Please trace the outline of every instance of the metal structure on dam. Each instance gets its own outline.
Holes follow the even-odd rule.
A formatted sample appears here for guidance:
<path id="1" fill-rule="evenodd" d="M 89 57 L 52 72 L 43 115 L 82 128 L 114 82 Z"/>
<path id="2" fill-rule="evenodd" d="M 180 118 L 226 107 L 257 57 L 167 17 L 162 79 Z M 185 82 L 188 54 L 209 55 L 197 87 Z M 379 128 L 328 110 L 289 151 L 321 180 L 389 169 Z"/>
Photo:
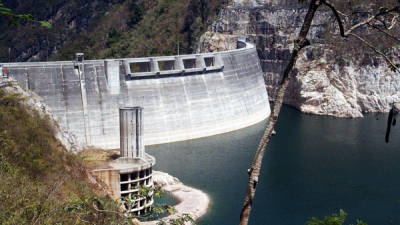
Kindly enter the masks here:
<path id="1" fill-rule="evenodd" d="M 43 98 L 44 102 L 48 105 L 61 125 L 76 136 L 84 144 L 106 149 L 114 149 L 119 147 L 120 140 L 119 133 L 119 108 L 128 105 L 138 105 L 144 108 L 145 143 L 150 145 L 184 140 L 208 136 L 231 131 L 246 127 L 261 121 L 270 115 L 270 109 L 262 72 L 256 49 L 252 44 L 240 42 L 242 48 L 222 52 L 187 55 L 140 58 L 130 58 L 107 60 L 83 60 L 83 56 L 79 55 L 75 61 L 8 63 L 1 64 L 8 68 L 10 76 L 16 80 L 24 88 L 32 91 Z"/>

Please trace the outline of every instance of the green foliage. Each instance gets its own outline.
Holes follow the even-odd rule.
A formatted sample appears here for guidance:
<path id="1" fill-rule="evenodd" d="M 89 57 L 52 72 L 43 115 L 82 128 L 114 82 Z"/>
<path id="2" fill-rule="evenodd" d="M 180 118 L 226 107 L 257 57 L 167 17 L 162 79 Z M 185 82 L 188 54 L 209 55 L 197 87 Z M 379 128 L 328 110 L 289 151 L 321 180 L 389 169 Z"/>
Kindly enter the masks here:
<path id="1" fill-rule="evenodd" d="M 155 198 L 159 198 L 162 197 L 164 193 L 159 187 L 154 187 L 140 186 L 139 185 L 137 194 L 132 196 L 132 200 L 128 197 L 124 198 L 123 200 L 125 207 L 128 211 L 136 206 L 137 202 L 137 200 L 145 198 L 149 199 L 152 194 Z M 154 204 L 148 208 L 148 212 L 144 215 L 137 216 L 137 218 L 141 220 L 142 221 L 147 221 L 156 220 L 162 217 L 169 215 L 175 214 L 176 212 L 175 208 L 166 204 Z"/>
<path id="2" fill-rule="evenodd" d="M 190 222 L 191 224 L 195 225 L 195 221 L 190 217 L 191 216 L 187 214 L 183 214 L 183 216 L 179 218 L 174 220 L 170 220 L 169 223 L 172 225 L 184 225 L 186 222 Z"/>
<path id="3" fill-rule="evenodd" d="M 119 41 L 120 41 L 120 40 L 122 36 L 123 35 L 114 28 L 113 28 L 109 31 L 108 36 L 108 38 L 106 44 L 109 48 L 110 47 L 115 43 Z"/>
<path id="4" fill-rule="evenodd" d="M 37 21 L 40 25 L 48 29 L 51 29 L 51 25 L 49 23 L 42 21 Z"/>
<path id="5" fill-rule="evenodd" d="M 135 25 L 142 20 L 145 13 L 145 10 L 142 5 L 137 4 L 136 2 L 132 2 L 130 5 L 129 9 L 130 13 L 128 22 L 128 26 L 130 27 L 134 27 L 134 25 Z"/>
<path id="6" fill-rule="evenodd" d="M 73 58 L 72 52 L 86 52 L 82 49 L 88 49 L 89 58 L 101 58 L 134 57 L 165 55 L 177 54 L 179 45 L 179 51 L 181 54 L 193 52 L 196 47 L 197 40 L 206 29 L 221 8 L 229 0 L 212 0 L 208 1 L 202 0 L 197 1 L 189 0 L 156 0 L 152 1 L 140 0 L 128 0 L 110 9 L 110 13 L 104 18 L 100 19 L 92 30 L 87 34 L 83 35 L 96 43 L 93 45 L 88 45 L 89 42 L 80 42 L 78 37 L 66 46 L 55 59 L 63 60 Z"/>
<path id="7" fill-rule="evenodd" d="M 346 219 L 347 215 L 341 208 L 338 215 L 336 214 L 332 214 L 332 216 L 326 216 L 323 220 L 319 220 L 319 219 L 314 217 L 310 220 L 306 222 L 306 225 L 343 225 Z M 368 225 L 366 224 L 359 220 L 358 219 L 356 225 Z"/>
<path id="8" fill-rule="evenodd" d="M 96 204 L 98 208 L 117 211 L 121 208 L 119 204 L 107 198 L 99 197 L 93 192 L 87 180 L 86 170 L 78 157 L 67 151 L 54 137 L 54 126 L 48 118 L 42 116 L 36 111 L 22 104 L 24 100 L 20 95 L 7 93 L 4 89 L 0 89 L 0 224 L 88 224 L 131 224 L 128 220 L 120 215 L 108 213 L 96 210 L 92 205 Z"/>
<path id="9" fill-rule="evenodd" d="M 54 128 L 47 117 L 42 119 L 38 111 L 27 111 L 24 105 L 19 103 L 23 100 L 18 94 L 8 94 L 0 90 L 0 153 L 7 157 L 8 161 L 25 169 L 25 172 L 31 176 L 37 177 L 41 177 L 53 172 L 53 170 L 57 171 L 64 167 L 67 161 L 74 156 L 60 151 L 53 150 L 61 147 L 54 137 Z"/>
<path id="10" fill-rule="evenodd" d="M 0 16 L 4 16 L 9 18 L 9 24 L 11 24 L 16 26 L 20 24 L 20 22 L 34 22 L 38 23 L 42 26 L 48 29 L 52 28 L 51 27 L 51 25 L 47 23 L 48 22 L 34 20 L 32 15 L 30 14 L 17 14 L 13 13 L 11 9 L 4 7 L 4 5 L 1 0 L 0 1 Z"/>
<path id="11" fill-rule="evenodd" d="M 189 224 L 196 225 L 195 221 L 193 219 L 190 215 L 186 214 L 183 214 L 182 216 L 176 219 L 170 219 L 167 224 L 165 221 L 161 221 L 156 225 L 168 225 L 166 224 L 173 225 L 185 225 L 187 221 L 191 223 Z"/>
<path id="12" fill-rule="evenodd" d="M 42 23 L 28 23 L 21 21 L 25 26 L 7 27 L 7 21 L 0 21 L 0 28 L 9 30 L 0 35 L 0 62 L 9 60 L 8 48 L 11 47 L 10 56 L 11 61 L 17 59 L 22 61 L 30 59 L 33 55 L 37 55 L 41 60 L 72 60 L 76 52 L 84 52 L 86 59 L 167 55 L 177 54 L 179 44 L 179 52 L 183 54 L 193 52 L 197 47 L 197 41 L 211 23 L 222 7 L 227 4 L 228 0 L 115 0 L 99 0 L 94 4 L 88 0 L 73 0 L 69 1 L 55 0 L 51 1 L 45 0 L 27 0 L 22 4 L 13 4 L 11 0 L 2 0 L 12 7 L 13 12 L 31 12 L 34 17 L 41 21 L 52 21 L 50 30 L 46 29 L 46 24 Z M 41 24 L 45 26 L 40 28 L 33 24 Z"/>

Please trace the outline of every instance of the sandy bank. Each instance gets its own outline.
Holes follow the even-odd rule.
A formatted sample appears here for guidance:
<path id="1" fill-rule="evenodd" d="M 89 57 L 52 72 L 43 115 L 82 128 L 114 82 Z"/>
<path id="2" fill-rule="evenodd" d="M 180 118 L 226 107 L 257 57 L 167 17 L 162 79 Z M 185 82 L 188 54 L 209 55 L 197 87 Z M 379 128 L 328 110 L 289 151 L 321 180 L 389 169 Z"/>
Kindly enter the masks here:
<path id="1" fill-rule="evenodd" d="M 166 173 L 158 171 L 153 171 L 153 180 L 156 186 L 159 186 L 163 190 L 169 193 L 173 198 L 177 199 L 179 203 L 173 207 L 176 209 L 177 213 L 163 218 L 161 220 L 167 223 L 171 220 L 173 220 L 180 217 L 184 214 L 188 214 L 195 220 L 204 215 L 207 211 L 210 202 L 209 198 L 205 193 L 201 191 L 185 185 L 176 178 Z M 157 221 L 142 222 L 139 224 L 146 225 L 155 225 L 161 221 L 159 220 Z"/>

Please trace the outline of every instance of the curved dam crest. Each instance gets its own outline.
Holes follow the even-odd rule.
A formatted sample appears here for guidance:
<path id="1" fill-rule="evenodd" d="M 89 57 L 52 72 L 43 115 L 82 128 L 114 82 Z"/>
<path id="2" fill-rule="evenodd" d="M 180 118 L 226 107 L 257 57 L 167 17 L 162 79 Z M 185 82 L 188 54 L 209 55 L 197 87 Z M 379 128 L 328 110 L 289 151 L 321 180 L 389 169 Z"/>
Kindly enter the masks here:
<path id="1" fill-rule="evenodd" d="M 270 114 L 270 108 L 262 71 L 256 49 L 253 45 L 242 43 L 243 48 L 222 52 L 187 55 L 140 58 L 133 58 L 106 60 L 86 60 L 47 62 L 5 63 L 1 64 L 9 69 L 10 77 L 15 79 L 22 87 L 38 94 L 51 109 L 60 124 L 77 137 L 84 145 L 107 149 L 114 149 L 119 148 L 119 107 L 128 106 L 140 106 L 144 108 L 144 137 L 146 145 L 166 143 L 214 135 L 239 129 L 252 125 L 267 118 Z"/>

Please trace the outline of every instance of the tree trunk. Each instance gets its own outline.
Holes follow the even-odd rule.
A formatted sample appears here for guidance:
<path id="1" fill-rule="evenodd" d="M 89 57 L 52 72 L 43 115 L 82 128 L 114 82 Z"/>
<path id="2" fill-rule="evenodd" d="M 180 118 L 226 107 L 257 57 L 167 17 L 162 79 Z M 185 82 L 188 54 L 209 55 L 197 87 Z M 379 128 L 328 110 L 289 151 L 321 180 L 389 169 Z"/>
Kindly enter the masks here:
<path id="1" fill-rule="evenodd" d="M 254 198 L 260 172 L 262 164 L 262 160 L 265 152 L 266 147 L 270 139 L 273 134 L 274 128 L 278 118 L 283 101 L 284 96 L 287 88 L 289 84 L 290 76 L 294 67 L 299 54 L 300 50 L 310 44 L 307 39 L 307 35 L 309 31 L 312 21 L 316 12 L 318 8 L 321 4 L 320 0 L 312 0 L 307 13 L 300 32 L 298 37 L 295 41 L 295 45 L 293 51 L 292 51 L 290 60 L 284 72 L 282 79 L 280 88 L 274 104 L 274 107 L 268 121 L 267 126 L 260 142 L 251 167 L 248 172 L 249 172 L 249 176 L 248 187 L 241 212 L 240 217 L 240 221 L 239 225 L 247 225 L 249 218 Z"/>

